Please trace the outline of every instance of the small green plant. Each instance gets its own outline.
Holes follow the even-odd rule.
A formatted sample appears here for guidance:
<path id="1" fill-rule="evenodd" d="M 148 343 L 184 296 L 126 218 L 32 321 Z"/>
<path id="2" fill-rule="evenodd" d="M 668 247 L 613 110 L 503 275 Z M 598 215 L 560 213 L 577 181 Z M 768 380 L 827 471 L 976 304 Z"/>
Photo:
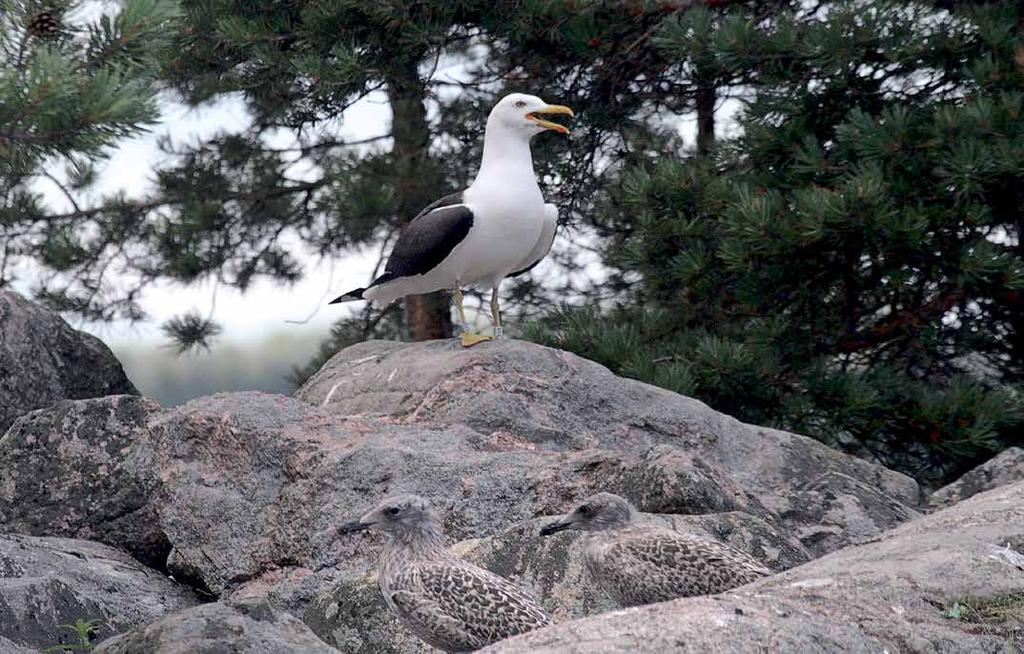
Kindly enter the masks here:
<path id="1" fill-rule="evenodd" d="M 967 605 L 957 601 L 952 604 L 944 613 L 945 617 L 956 620 L 963 620 L 970 610 L 970 609 Z"/>
<path id="2" fill-rule="evenodd" d="M 98 619 L 86 620 L 78 617 L 73 624 L 66 624 L 58 625 L 62 628 L 73 632 L 77 640 L 71 643 L 63 643 L 55 645 L 43 650 L 43 652 L 67 652 L 88 651 L 93 649 L 93 642 L 96 630 L 99 626 L 103 624 L 102 620 Z"/>
<path id="3" fill-rule="evenodd" d="M 1005 637 L 1015 642 L 1024 643 L 1024 592 L 992 597 L 963 597 L 952 602 L 943 612 L 944 617 L 971 625 L 977 625 L 981 632 Z"/>

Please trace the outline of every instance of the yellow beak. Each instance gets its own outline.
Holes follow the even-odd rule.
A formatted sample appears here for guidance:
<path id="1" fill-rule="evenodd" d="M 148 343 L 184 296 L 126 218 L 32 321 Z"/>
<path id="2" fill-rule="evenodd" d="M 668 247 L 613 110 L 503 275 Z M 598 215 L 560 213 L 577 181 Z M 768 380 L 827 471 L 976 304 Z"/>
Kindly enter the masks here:
<path id="1" fill-rule="evenodd" d="M 545 128 L 564 134 L 569 134 L 569 129 L 561 124 L 539 118 L 536 114 L 561 114 L 573 117 L 574 113 L 569 107 L 560 105 L 548 105 L 540 109 L 526 114 L 526 118 Z"/>

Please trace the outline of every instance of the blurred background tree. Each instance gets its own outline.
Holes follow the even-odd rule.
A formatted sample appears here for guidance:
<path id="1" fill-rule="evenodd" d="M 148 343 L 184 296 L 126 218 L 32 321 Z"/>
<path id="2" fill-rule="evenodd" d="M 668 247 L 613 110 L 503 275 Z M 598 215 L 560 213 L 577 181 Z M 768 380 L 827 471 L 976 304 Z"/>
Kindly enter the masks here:
<path id="1" fill-rule="evenodd" d="M 8 257 L 30 257 L 48 267 L 38 293 L 56 307 L 94 318 L 141 317 L 138 290 L 157 278 L 190 284 L 208 280 L 245 289 L 259 276 L 291 283 L 301 280 L 300 249 L 331 258 L 362 249 L 385 255 L 402 224 L 433 199 L 468 183 L 476 169 L 486 112 L 504 92 L 527 91 L 578 110 L 570 140 L 539 136 L 534 149 L 545 194 L 559 206 L 563 223 L 551 266 L 504 289 L 516 322 L 539 318 L 527 336 L 592 357 L 623 374 L 693 395 L 748 422 L 790 428 L 935 483 L 1021 439 L 1021 252 L 1024 50 L 1021 10 L 1016 2 L 795 1 L 691 0 L 611 3 L 585 0 L 552 2 L 286 0 L 270 3 L 186 0 L 168 37 L 174 47 L 157 68 L 162 85 L 193 106 L 227 96 L 243 98 L 252 120 L 248 129 L 187 144 L 167 142 L 154 193 L 142 198 L 109 197 L 56 216 L 37 203 L 6 214 L 39 226 L 70 226 L 36 238 L 10 229 Z M 371 307 L 337 324 L 317 358 L 295 372 L 298 382 L 344 345 L 373 336 L 420 339 L 446 336 L 452 330 L 448 299 L 439 293 L 384 310 Z M 372 94 L 383 95 L 392 118 L 390 131 L 347 141 L 337 136 L 346 110 Z M 218 327 L 209 319 L 189 314 L 164 326 L 183 348 L 207 343 Z M 117 284 L 103 284 L 103 272 L 118 269 Z M 279 135 L 292 134 L 295 145 L 281 148 Z"/>
<path id="2" fill-rule="evenodd" d="M 61 308 L 98 320 L 141 317 L 130 291 L 127 297 L 107 297 L 102 282 L 111 256 L 124 252 L 125 234 L 137 229 L 116 211 L 101 213 L 79 209 L 75 196 L 95 179 L 95 162 L 104 157 L 117 139 L 143 131 L 159 117 L 155 79 L 159 62 L 166 56 L 178 4 L 167 0 L 127 0 L 102 12 L 68 1 L 0 1 L 0 184 L 0 287 L 12 283 L 15 265 L 24 258 L 36 261 L 44 271 L 36 294 Z M 57 186 L 77 210 L 67 214 L 54 214 L 32 183 L 42 177 Z M 71 283 L 73 292 L 51 294 L 52 287 Z"/>

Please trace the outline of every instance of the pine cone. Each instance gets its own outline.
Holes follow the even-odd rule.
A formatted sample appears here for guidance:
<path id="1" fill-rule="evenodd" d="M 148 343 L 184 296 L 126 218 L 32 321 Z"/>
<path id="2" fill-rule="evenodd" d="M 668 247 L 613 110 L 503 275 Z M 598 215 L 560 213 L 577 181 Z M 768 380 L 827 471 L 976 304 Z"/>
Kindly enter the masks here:
<path id="1" fill-rule="evenodd" d="M 44 9 L 38 13 L 32 18 L 27 27 L 29 34 L 39 38 L 45 38 L 54 37 L 60 33 L 60 22 L 58 17 L 52 10 Z"/>

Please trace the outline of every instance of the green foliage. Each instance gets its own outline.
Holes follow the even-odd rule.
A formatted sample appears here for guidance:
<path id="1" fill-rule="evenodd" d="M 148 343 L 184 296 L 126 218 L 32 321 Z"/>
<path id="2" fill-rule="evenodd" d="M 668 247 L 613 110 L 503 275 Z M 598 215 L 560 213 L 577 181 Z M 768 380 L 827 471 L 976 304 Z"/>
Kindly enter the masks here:
<path id="1" fill-rule="evenodd" d="M 1011 647 L 1024 646 L 1024 593 L 1012 593 L 1007 595 L 991 597 L 979 597 L 971 596 L 959 598 L 948 605 L 942 617 L 959 622 L 973 624 L 984 633 L 1004 638 Z"/>
<path id="2" fill-rule="evenodd" d="M 111 253 L 123 247 L 121 224 L 99 220 L 92 211 L 79 211 L 75 195 L 93 180 L 93 162 L 103 158 L 116 139 L 141 132 L 158 119 L 156 77 L 178 14 L 178 4 L 170 0 L 126 0 L 91 21 L 84 20 L 81 3 L 68 1 L 7 0 L 0 5 L 0 211 L 0 286 L 11 281 L 13 268 L 25 257 L 35 258 L 53 273 L 40 285 L 39 297 L 63 309 L 77 309 L 88 317 L 139 316 L 130 299 L 102 307 L 101 280 Z M 43 178 L 63 192 L 76 212 L 57 215 L 43 207 L 36 183 Z M 74 281 L 63 286 L 45 284 L 58 279 Z M 53 171 L 66 166 L 64 180 Z"/>
<path id="3" fill-rule="evenodd" d="M 115 16 L 104 15 L 94 23 L 82 24 L 66 20 L 77 9 L 77 2 L 45 2 L 26 1 L 5 3 L 0 18 L 0 48 L 6 63 L 0 69 L 0 123 L 5 126 L 0 137 L 0 174 L 9 185 L 32 173 L 46 157 L 96 157 L 115 138 L 138 132 L 157 118 L 152 82 L 161 46 L 166 43 L 166 27 L 176 16 L 177 4 L 166 0 L 131 0 Z M 38 35 L 30 27 L 40 12 L 50 12 L 61 28 L 53 35 Z"/>
<path id="4" fill-rule="evenodd" d="M 93 649 L 96 629 L 103 624 L 103 620 L 97 619 L 88 620 L 81 618 L 77 618 L 73 624 L 63 624 L 59 626 L 74 633 L 75 641 L 70 643 L 63 643 L 49 647 L 43 650 L 45 652 L 74 652 L 89 651 Z"/>
<path id="5" fill-rule="evenodd" d="M 536 139 L 537 171 L 574 242 L 549 280 L 521 279 L 506 290 L 514 314 L 537 316 L 556 299 L 577 295 L 588 274 L 576 252 L 596 247 L 610 272 L 592 287 L 594 307 L 561 310 L 531 329 L 531 337 L 582 353 L 628 375 L 696 396 L 747 421 L 793 429 L 937 483 L 1020 438 L 1024 365 L 1024 263 L 1020 235 L 1024 205 L 1024 40 L 1019 2 L 940 3 L 858 0 L 686 3 L 355 1 L 247 3 L 234 0 L 183 1 L 179 16 L 163 1 L 126 2 L 118 16 L 81 26 L 59 10 L 61 29 L 42 38 L 27 31 L 41 5 L 24 2 L 3 17 L 0 111 L 0 152 L 7 181 L 0 219 L 5 242 L 0 281 L 10 263 L 29 257 L 47 268 L 37 295 L 56 306 L 95 319 L 142 318 L 137 296 L 150 281 L 213 282 L 246 289 L 260 276 L 292 283 L 301 278 L 298 248 L 330 256 L 358 247 L 385 250 L 403 223 L 430 200 L 471 180 L 481 143 L 481 118 L 499 94 L 522 89 L 579 109 L 571 140 Z M 249 128 L 191 144 L 164 143 L 169 161 L 156 172 L 156 190 L 146 198 L 84 197 L 105 144 L 152 121 L 154 76 L 189 103 L 241 97 L 253 119 Z M 398 311 L 370 310 L 340 323 L 315 362 L 295 373 L 301 380 L 340 346 L 372 336 L 407 337 Z M 393 118 L 391 132 L 353 143 L 337 137 L 346 109 L 375 91 L 385 96 Z M 211 321 L 187 315 L 164 328 L 180 344 L 201 347 L 216 331 Z M 66 193 L 73 210 L 54 215 L 27 182 L 42 173 Z M 740 104 L 739 127 L 712 143 L 715 103 L 728 96 Z M 698 147 L 682 143 L 673 118 L 698 112 Z M 293 147 L 272 147 L 283 128 L 296 137 Z M 111 269 L 123 273 L 121 287 L 105 283 Z M 40 165 L 58 156 L 68 173 Z"/>
<path id="6" fill-rule="evenodd" d="M 180 354 L 192 350 L 203 349 L 210 350 L 210 341 L 221 332 L 221 327 L 212 321 L 193 312 L 190 312 L 170 319 L 161 326 L 163 330 Z"/>
<path id="7" fill-rule="evenodd" d="M 584 109 L 574 122 L 572 139 L 536 139 L 537 167 L 567 226 L 588 236 L 606 229 L 605 198 L 608 178 L 637 151 L 663 145 L 665 129 L 651 118 L 660 110 L 683 111 L 693 105 L 692 61 L 653 47 L 660 29 L 680 12 L 645 2 L 623 8 L 601 2 L 355 1 L 248 3 L 235 0 L 182 1 L 181 16 L 161 33 L 159 79 L 190 105 L 232 96 L 243 99 L 253 121 L 248 129 L 188 144 L 164 143 L 169 160 L 156 173 L 157 190 L 145 197 L 81 197 L 93 175 L 88 157 L 73 157 L 67 179 L 50 178 L 66 190 L 74 210 L 56 216 L 28 192 L 11 198 L 11 215 L 39 226 L 61 224 L 60 236 L 36 240 L 13 228 L 11 257 L 32 257 L 47 267 L 36 294 L 60 309 L 80 313 L 89 319 L 142 318 L 137 301 L 142 288 L 160 278 L 188 284 L 211 280 L 245 289 L 259 276 L 292 283 L 302 275 L 295 254 L 299 248 L 332 257 L 349 248 L 382 247 L 411 216 L 439 195 L 468 184 L 479 158 L 483 117 L 500 94 L 524 90 Z M 521 278 L 507 284 L 509 317 L 536 314 L 552 295 L 567 296 L 587 278 L 574 256 L 561 256 L 558 281 Z M 385 94 L 394 120 L 392 132 L 364 142 L 346 143 L 337 134 L 346 109 L 375 91 Z M 117 50 L 108 45 L 133 32 L 126 27 L 153 2 L 148 0 L 114 20 L 102 19 L 88 30 L 87 53 L 104 61 Z M 126 45 L 120 58 L 140 70 L 154 58 Z M 298 137 L 294 147 L 274 148 L 268 137 L 280 137 L 283 127 Z M 730 13 L 761 5 L 765 12 L 792 3 L 730 3 Z M 108 96 L 127 102 L 129 88 Z M 104 276 L 112 270 L 121 273 L 117 285 Z"/>
<path id="8" fill-rule="evenodd" d="M 1024 122 L 1020 118 L 1024 88 L 1022 9 L 1014 2 L 997 2 L 942 12 L 923 2 L 825 2 L 819 12 L 783 11 L 758 22 L 735 15 L 715 22 L 703 13 L 678 18 L 661 30 L 656 44 L 665 51 L 703 61 L 719 80 L 729 79 L 743 89 L 742 134 L 719 143 L 709 158 L 653 157 L 623 172 L 613 193 L 615 205 L 624 208 L 605 260 L 633 282 L 617 310 L 566 309 L 532 329 L 533 338 L 584 354 L 629 375 L 692 394 L 743 420 L 793 429 L 937 484 L 1020 439 L 1024 416 L 1020 385 L 1023 369 L 1020 226 L 1024 212 Z"/>

